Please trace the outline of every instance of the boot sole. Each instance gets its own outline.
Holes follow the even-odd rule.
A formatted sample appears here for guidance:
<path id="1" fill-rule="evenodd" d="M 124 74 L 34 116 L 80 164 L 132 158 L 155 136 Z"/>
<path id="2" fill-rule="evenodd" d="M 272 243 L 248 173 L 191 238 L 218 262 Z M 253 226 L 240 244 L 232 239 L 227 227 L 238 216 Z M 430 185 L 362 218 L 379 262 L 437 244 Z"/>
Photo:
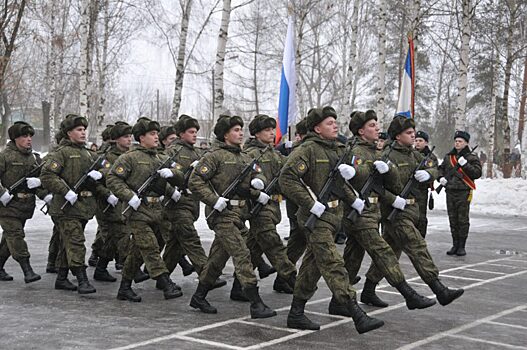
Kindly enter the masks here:
<path id="1" fill-rule="evenodd" d="M 101 278 L 96 278 L 95 275 L 93 279 L 97 281 L 104 282 L 116 282 L 117 280 L 115 277 L 113 280 Z"/>
<path id="2" fill-rule="evenodd" d="M 461 291 L 458 295 L 444 303 L 439 300 L 438 300 L 441 305 L 444 306 L 448 305 L 454 301 L 459 298 L 464 294 L 464 290 L 462 288 Z"/>
<path id="3" fill-rule="evenodd" d="M 433 306 L 437 303 L 435 301 L 431 301 L 433 302 L 426 305 L 421 306 L 417 306 L 411 305 L 411 306 L 407 304 L 407 308 L 410 310 L 421 309 L 425 309 L 429 307 Z"/>
<path id="4" fill-rule="evenodd" d="M 165 300 L 169 300 L 178 298 L 184 295 L 182 294 L 184 293 L 179 293 L 181 294 L 174 294 L 167 296 L 166 295 L 164 296 Z"/>
<path id="5" fill-rule="evenodd" d="M 139 299 L 132 299 L 125 296 L 119 295 L 117 295 L 117 299 L 120 300 L 124 300 L 122 301 L 126 300 L 132 302 L 141 302 L 142 299 L 139 296 Z"/>
<path id="6" fill-rule="evenodd" d="M 41 280 L 41 276 L 39 275 L 36 277 L 34 277 L 30 279 L 24 279 L 25 283 L 31 283 L 36 281 Z"/>
<path id="7" fill-rule="evenodd" d="M 389 306 L 388 304 L 378 304 L 372 303 L 374 302 L 365 301 L 361 299 L 361 303 L 365 304 L 365 305 L 377 307 L 381 308 L 385 308 Z"/>
<path id="8" fill-rule="evenodd" d="M 199 309 L 202 312 L 208 314 L 217 314 L 217 310 L 216 309 L 212 310 L 206 310 L 202 309 L 199 305 L 194 304 L 194 303 L 191 299 L 190 306 L 195 309 Z"/>
<path id="9" fill-rule="evenodd" d="M 14 280 L 13 277 L 9 277 L 11 278 L 1 278 L 0 281 L 13 281 Z"/>
<path id="10" fill-rule="evenodd" d="M 83 291 L 77 290 L 78 292 L 78 294 L 91 294 L 96 293 L 96 292 L 95 288 L 92 292 L 91 290 L 89 291 Z"/>
<path id="11" fill-rule="evenodd" d="M 251 319 L 261 319 L 273 317 L 277 315 L 276 311 L 274 311 L 272 312 L 267 314 L 259 315 L 252 315 L 251 313 Z"/>
<path id="12" fill-rule="evenodd" d="M 77 291 L 77 287 L 73 288 L 69 288 L 59 287 L 55 286 L 54 289 L 59 290 L 73 291 Z"/>
<path id="13" fill-rule="evenodd" d="M 320 330 L 320 326 L 319 325 L 310 327 L 307 326 L 295 325 L 287 323 L 287 327 L 292 329 L 305 330 L 309 330 L 316 331 Z"/>
<path id="14" fill-rule="evenodd" d="M 365 329 L 356 329 L 359 334 L 361 334 L 369 332 L 379 328 L 383 326 L 384 326 L 384 321 L 380 320 L 379 321 L 379 322 Z"/>

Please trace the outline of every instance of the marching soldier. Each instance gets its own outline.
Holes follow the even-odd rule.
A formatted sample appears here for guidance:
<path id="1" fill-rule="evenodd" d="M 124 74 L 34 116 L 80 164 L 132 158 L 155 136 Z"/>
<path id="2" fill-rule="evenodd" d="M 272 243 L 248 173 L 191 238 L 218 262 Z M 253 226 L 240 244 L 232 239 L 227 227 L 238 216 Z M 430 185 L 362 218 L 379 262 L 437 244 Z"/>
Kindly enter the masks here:
<path id="1" fill-rule="evenodd" d="M 470 223 L 469 220 L 469 213 L 473 192 L 476 188 L 474 181 L 482 176 L 481 164 L 477 155 L 471 151 L 469 146 L 470 136 L 469 132 L 457 130 L 454 136 L 454 147 L 445 157 L 442 163 L 439 167 L 439 182 L 446 188 L 447 207 L 453 244 L 452 248 L 446 254 L 451 255 L 463 256 L 466 255 L 465 245 L 468 237 Z"/>
<path id="2" fill-rule="evenodd" d="M 87 178 L 77 192 L 71 190 L 76 183 L 91 166 L 97 158 L 96 154 L 85 147 L 86 137 L 86 129 L 89 123 L 85 118 L 71 113 L 62 122 L 62 131 L 65 137 L 61 141 L 58 148 L 51 155 L 43 168 L 41 178 L 43 186 L 54 195 L 50 205 L 49 213 L 54 218 L 59 230 L 61 239 L 61 248 L 58 258 L 58 273 L 55 288 L 62 289 L 75 290 L 67 279 L 68 267 L 77 278 L 78 284 L 78 294 L 96 293 L 96 289 L 90 284 L 86 273 L 85 258 L 86 252 L 84 230 L 87 223 L 95 215 L 96 203 L 95 195 L 105 190 L 104 186 L 97 182 L 103 175 L 97 170 L 92 170 L 87 173 Z"/>
<path id="3" fill-rule="evenodd" d="M 280 187 L 289 200 L 293 200 L 298 207 L 297 217 L 300 228 L 305 231 L 307 239 L 307 249 L 299 271 L 294 290 L 293 299 L 286 323 L 289 328 L 317 330 L 321 327 L 307 318 L 304 313 L 305 304 L 316 292 L 318 279 L 323 276 L 336 301 L 346 309 L 347 316 L 351 316 L 359 333 L 367 332 L 383 326 L 384 322 L 368 316 L 357 304 L 355 291 L 352 287 L 343 260 L 334 243 L 334 237 L 341 219 L 342 211 L 341 200 L 352 204 L 356 199 L 351 189 L 345 185 L 342 176 L 338 178 L 334 188 L 339 188 L 338 195 L 333 191 L 327 203 L 320 203 L 318 196 L 327 179 L 328 175 L 344 151 L 345 146 L 335 142 L 338 134 L 337 115 L 332 107 L 327 106 L 323 108 L 314 108 L 309 111 L 306 122 L 308 133 L 301 147 L 295 150 L 288 158 L 280 177 Z M 304 225 L 311 213 L 318 218 L 312 233 L 307 232 Z M 351 166 L 343 164 L 338 168 L 341 173 L 352 167 Z"/>
<path id="4" fill-rule="evenodd" d="M 427 210 L 429 206 L 429 201 L 433 204 L 432 190 L 433 192 L 433 179 L 432 181 L 421 183 L 417 186 L 416 195 L 416 199 L 418 203 L 420 213 L 419 214 L 419 221 L 417 227 L 424 239 L 426 237 L 428 221 L 427 216 Z M 418 131 L 416 134 L 414 148 L 425 156 L 430 155 L 430 162 L 434 168 L 438 168 L 438 160 L 434 153 L 430 154 L 431 150 L 428 145 L 429 141 L 429 135 L 423 131 Z"/>
<path id="5" fill-rule="evenodd" d="M 40 172 L 39 166 L 41 162 L 40 156 L 32 151 L 32 138 L 35 132 L 32 126 L 25 122 L 21 121 L 15 123 L 7 130 L 10 140 L 5 149 L 0 154 L 0 178 L 1 182 L 0 189 L 0 225 L 3 231 L 2 239 L 0 243 L 0 280 L 9 281 L 14 279 L 4 271 L 4 264 L 10 255 L 19 263 L 24 274 L 25 283 L 30 283 L 41 279 L 41 276 L 35 273 L 30 264 L 30 255 L 25 238 L 24 228 L 26 221 L 32 217 L 35 209 L 35 193 L 42 199 L 47 195 L 46 191 L 41 188 L 41 182 L 39 178 Z M 25 179 L 15 188 L 15 183 L 25 177 Z"/>
<path id="6" fill-rule="evenodd" d="M 171 187 L 167 185 L 167 181 L 172 185 L 183 185 L 183 174 L 170 164 L 162 169 L 158 169 L 167 159 L 167 155 L 160 155 L 157 150 L 159 144 L 158 133 L 160 129 L 159 123 L 143 117 L 139 119 L 132 129 L 133 138 L 141 144 L 118 158 L 111 168 L 107 180 L 108 189 L 121 201 L 129 207 L 127 223 L 132 235 L 131 248 L 123 266 L 121 284 L 117 296 L 118 300 L 127 300 L 140 303 L 141 299 L 131 288 L 131 284 L 139 268 L 144 262 L 151 278 L 158 281 L 159 288 L 163 290 L 165 299 L 170 299 L 182 296 L 180 288 L 171 281 L 168 271 L 160 255 L 160 248 L 157 242 L 155 232 L 161 229 L 163 207 L 160 197 L 168 193 Z M 142 185 L 151 176 L 157 176 L 151 185 L 139 197 L 137 192 Z"/>
<path id="7" fill-rule="evenodd" d="M 381 213 L 378 193 L 372 192 L 367 199 L 371 205 L 364 207 L 364 200 L 356 200 L 351 207 L 345 204 L 343 225 L 348 237 L 343 256 L 351 281 L 356 278 L 366 250 L 373 261 L 386 278 L 390 284 L 396 288 L 406 300 L 407 308 L 412 309 L 423 309 L 434 305 L 435 301 L 418 294 L 406 281 L 398 263 L 398 258 L 394 253 L 392 249 L 379 233 L 379 225 L 381 218 Z M 351 114 L 349 128 L 352 133 L 357 139 L 354 146 L 351 159 L 356 170 L 356 174 L 352 171 L 347 175 L 352 177 L 347 179 L 355 189 L 360 190 L 375 168 L 385 182 L 397 182 L 398 175 L 396 170 L 380 159 L 380 153 L 376 148 L 376 142 L 379 136 L 379 128 L 376 114 L 372 109 L 365 112 L 356 111 Z M 372 300 L 376 295 L 370 295 L 364 291 L 361 295 L 361 302 L 370 305 L 379 305 L 378 300 Z M 340 305 L 332 298 L 329 308 L 329 314 L 342 314 Z M 355 222 L 351 222 L 347 217 L 353 210 L 359 214 Z M 366 279 L 364 290 L 369 290 L 372 282 Z"/>
<path id="8" fill-rule="evenodd" d="M 384 148 L 385 143 L 388 141 L 388 136 L 387 132 L 383 132 L 381 130 L 378 134 L 378 139 L 376 143 L 376 148 L 378 151 L 382 151 Z"/>
<path id="9" fill-rule="evenodd" d="M 242 213 L 248 199 L 254 199 L 263 204 L 269 201 L 270 197 L 256 188 L 261 180 L 256 178 L 254 174 L 245 176 L 235 189 L 235 194 L 230 198 L 225 198 L 221 196 L 230 184 L 240 176 L 251 161 L 247 155 L 242 152 L 241 145 L 243 141 L 243 121 L 240 117 L 221 115 L 213 129 L 217 139 L 213 149 L 200 160 L 190 178 L 189 188 L 196 197 L 207 205 L 206 211 L 208 225 L 215 233 L 215 237 L 211 247 L 208 259 L 199 278 L 199 283 L 190 303 L 191 307 L 199 309 L 205 313 L 217 313 L 217 309 L 210 305 L 205 298 L 222 272 L 228 259 L 232 256 L 236 276 L 240 283 L 246 296 L 251 301 L 250 312 L 252 318 L 265 318 L 275 316 L 276 312 L 263 303 L 258 292 L 257 279 L 254 273 L 249 250 L 246 244 L 247 231 Z"/>
<path id="10" fill-rule="evenodd" d="M 424 169 L 414 170 L 423 159 L 423 155 L 413 148 L 415 136 L 415 120 L 397 114 L 390 125 L 388 131 L 390 138 L 394 144 L 388 158 L 397 168 L 399 176 L 396 183 L 386 182 L 386 195 L 381 204 L 382 221 L 385 228 L 383 235 L 384 240 L 388 243 L 397 257 L 404 251 L 408 256 L 422 280 L 431 288 L 441 305 L 446 305 L 458 298 L 464 293 L 464 289 L 450 289 L 443 285 L 439 279 L 439 272 L 427 248 L 427 244 L 416 227 L 419 219 L 419 209 L 417 203 L 412 195 L 405 199 L 398 195 L 402 190 L 406 182 L 413 176 L 420 183 L 428 183 L 436 176 L 437 171 L 432 164 L 425 164 Z M 387 304 L 375 295 L 375 286 L 385 276 L 376 265 L 372 264 L 366 275 L 367 279 L 371 282 L 366 285 L 363 291 L 374 306 L 385 307 Z M 387 218 L 394 208 L 400 211 L 391 223 Z M 373 302 L 380 301 L 379 305 Z M 386 148 L 384 152 L 390 151 Z"/>

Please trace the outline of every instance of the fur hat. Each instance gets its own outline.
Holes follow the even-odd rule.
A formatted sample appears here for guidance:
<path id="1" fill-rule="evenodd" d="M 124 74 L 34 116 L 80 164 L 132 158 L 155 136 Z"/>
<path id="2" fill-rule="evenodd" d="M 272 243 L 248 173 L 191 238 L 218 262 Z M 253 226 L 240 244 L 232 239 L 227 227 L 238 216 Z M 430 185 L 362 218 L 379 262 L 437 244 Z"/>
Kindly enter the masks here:
<path id="1" fill-rule="evenodd" d="M 159 134 L 159 140 L 162 141 L 166 139 L 170 135 L 176 135 L 176 131 L 175 127 L 171 126 L 163 126 L 160 131 Z"/>
<path id="2" fill-rule="evenodd" d="M 8 135 L 11 141 L 13 141 L 18 137 L 27 135 L 34 136 L 35 132 L 34 128 L 29 124 L 23 121 L 16 121 L 8 130 Z"/>
<path id="3" fill-rule="evenodd" d="M 187 130 L 191 128 L 196 128 L 198 131 L 200 128 L 199 122 L 196 119 L 184 114 L 180 116 L 178 121 L 176 122 L 174 126 L 176 134 L 178 135 L 185 132 Z"/>
<path id="4" fill-rule="evenodd" d="M 379 135 L 379 139 L 386 140 L 389 138 L 388 133 L 386 132 L 381 131 L 380 133 L 379 131 L 378 137 Z"/>
<path id="5" fill-rule="evenodd" d="M 132 133 L 134 137 L 135 140 L 139 142 L 140 141 L 140 137 L 141 135 L 145 135 L 146 133 L 154 130 L 159 132 L 160 130 L 160 126 L 158 122 L 157 121 L 153 121 L 148 118 L 144 117 L 142 117 L 137 120 L 136 124 L 132 127 Z"/>
<path id="6" fill-rule="evenodd" d="M 308 131 L 307 128 L 306 119 L 303 119 L 295 125 L 296 133 L 300 135 L 306 135 Z"/>
<path id="7" fill-rule="evenodd" d="M 390 124 L 388 130 L 388 134 L 390 138 L 395 140 L 396 135 L 400 134 L 400 133 L 409 128 L 415 128 L 415 121 L 411 118 L 407 118 L 406 116 L 402 115 L 396 115 Z"/>
<path id="8" fill-rule="evenodd" d="M 252 136 L 253 136 L 257 133 L 267 128 L 271 128 L 275 129 L 277 124 L 276 125 L 276 120 L 267 115 L 259 114 L 260 115 L 256 115 L 249 125 L 249 131 Z"/>
<path id="9" fill-rule="evenodd" d="M 115 140 L 123 136 L 127 135 L 132 134 L 132 125 L 131 127 L 128 123 L 121 121 L 119 121 L 115 123 L 115 125 L 111 128 L 110 133 L 110 138 L 111 140 Z"/>
<path id="10" fill-rule="evenodd" d="M 326 106 L 321 108 L 313 108 L 309 110 L 308 115 L 306 119 L 306 126 L 308 131 L 314 131 L 315 126 L 317 125 L 327 118 L 330 117 L 337 119 L 337 114 L 334 108 L 330 106 Z"/>
<path id="11" fill-rule="evenodd" d="M 88 127 L 88 123 L 87 119 L 77 114 L 68 114 L 61 123 L 61 129 L 66 135 L 68 131 L 69 131 L 77 127 L 82 126 L 86 128 Z"/>
<path id="12" fill-rule="evenodd" d="M 429 142 L 429 137 L 428 133 L 427 133 L 423 131 L 418 131 L 416 134 L 416 138 L 421 138 L 425 140 L 427 142 Z"/>
<path id="13" fill-rule="evenodd" d="M 103 143 L 104 142 L 108 141 L 114 138 L 111 137 L 111 131 L 114 126 L 113 124 L 108 124 L 102 132 L 101 135 Z"/>
<path id="14" fill-rule="evenodd" d="M 374 120 L 378 120 L 377 117 L 376 112 L 372 110 L 368 110 L 365 112 L 357 111 L 353 111 L 350 115 L 349 129 L 353 134 L 354 135 L 358 135 L 358 130 L 362 128 L 366 122 L 373 119 Z"/>
<path id="15" fill-rule="evenodd" d="M 243 127 L 244 123 L 241 117 L 237 116 L 224 115 L 220 115 L 220 116 L 214 128 L 214 133 L 219 141 L 225 142 L 224 135 L 233 127 L 237 125 Z"/>
<path id="16" fill-rule="evenodd" d="M 454 137 L 454 139 L 459 138 L 463 138 L 468 143 L 470 140 L 470 134 L 468 132 L 459 130 L 456 130 Z"/>

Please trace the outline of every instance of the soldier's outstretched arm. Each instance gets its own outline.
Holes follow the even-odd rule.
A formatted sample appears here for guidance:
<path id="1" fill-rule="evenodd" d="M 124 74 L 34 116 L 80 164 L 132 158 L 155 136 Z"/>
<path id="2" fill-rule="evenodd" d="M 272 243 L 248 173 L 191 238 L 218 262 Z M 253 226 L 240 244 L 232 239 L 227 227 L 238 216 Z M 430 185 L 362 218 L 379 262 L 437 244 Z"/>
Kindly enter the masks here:
<path id="1" fill-rule="evenodd" d="M 64 158 L 62 152 L 55 152 L 49 159 L 43 167 L 40 178 L 43 187 L 53 194 L 58 194 L 64 197 L 70 189 L 64 182 L 61 178 L 61 174 L 63 169 L 64 163 Z"/>
<path id="2" fill-rule="evenodd" d="M 481 163 L 476 155 L 470 154 L 469 153 L 466 158 L 468 162 L 462 167 L 463 171 L 472 179 L 474 180 L 480 178 L 482 174 L 482 168 Z"/>
<path id="3" fill-rule="evenodd" d="M 128 202 L 135 194 L 131 188 L 127 185 L 126 180 L 130 174 L 132 167 L 131 162 L 125 155 L 121 155 L 116 161 L 110 170 L 107 180 L 107 186 L 110 191 L 123 202 Z"/>
<path id="4" fill-rule="evenodd" d="M 308 170 L 308 166 L 309 162 L 306 155 L 300 154 L 302 152 L 293 152 L 289 157 L 284 167 L 279 179 L 279 183 L 283 193 L 288 199 L 293 201 L 297 206 L 305 208 L 312 208 L 315 202 L 304 185 L 301 180 Z"/>

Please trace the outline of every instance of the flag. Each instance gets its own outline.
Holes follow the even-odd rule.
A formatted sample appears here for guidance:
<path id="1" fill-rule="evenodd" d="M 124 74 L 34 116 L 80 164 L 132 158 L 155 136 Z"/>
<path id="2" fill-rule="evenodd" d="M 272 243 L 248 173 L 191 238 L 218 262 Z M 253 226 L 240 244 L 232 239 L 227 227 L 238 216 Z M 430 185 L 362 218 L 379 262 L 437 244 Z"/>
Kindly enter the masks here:
<path id="1" fill-rule="evenodd" d="M 401 80 L 401 84 L 396 114 L 404 115 L 408 118 L 414 118 L 414 107 L 415 85 L 414 57 L 414 52 L 413 41 L 410 35 L 408 38 L 408 43 L 409 45 L 405 63 L 403 75 Z"/>
<path id="2" fill-rule="evenodd" d="M 279 98 L 277 125 L 275 141 L 277 145 L 287 133 L 288 135 L 288 127 L 295 123 L 297 111 L 295 90 L 296 88 L 295 51 L 294 38 L 294 19 L 292 15 L 289 18 L 282 65 Z"/>

